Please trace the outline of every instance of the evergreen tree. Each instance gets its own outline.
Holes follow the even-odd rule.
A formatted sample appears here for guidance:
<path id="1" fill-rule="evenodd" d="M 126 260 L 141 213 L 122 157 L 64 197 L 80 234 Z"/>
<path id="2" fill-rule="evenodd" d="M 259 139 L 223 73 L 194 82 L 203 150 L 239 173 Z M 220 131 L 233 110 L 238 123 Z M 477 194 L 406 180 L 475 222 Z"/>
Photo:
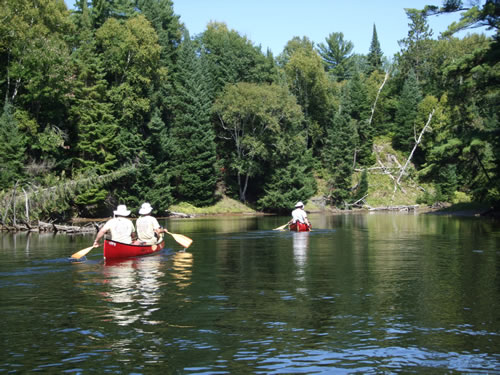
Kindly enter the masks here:
<path id="1" fill-rule="evenodd" d="M 344 106 L 344 111 L 347 112 L 356 128 L 357 139 L 357 144 L 356 161 L 364 165 L 369 165 L 373 162 L 372 157 L 372 152 L 374 132 L 373 126 L 369 122 L 370 108 L 370 104 L 368 100 L 367 88 L 364 80 L 364 76 L 356 71 L 347 85 L 347 90 L 349 97 L 349 101 Z"/>
<path id="2" fill-rule="evenodd" d="M 175 197 L 179 200 L 190 202 L 196 206 L 208 205 L 213 203 L 217 175 L 215 170 L 216 162 L 215 136 L 210 117 L 210 111 L 211 105 L 205 84 L 201 63 L 196 53 L 194 44 L 191 40 L 188 32 L 186 30 L 179 52 L 179 65 L 180 69 L 178 84 L 176 90 L 176 98 L 174 113 L 174 120 L 171 131 L 172 142 L 171 147 L 171 172 L 174 177 Z"/>
<path id="3" fill-rule="evenodd" d="M 409 27 L 408 36 L 398 42 L 402 49 L 402 53 L 397 55 L 398 65 L 401 73 L 401 77 L 406 77 L 409 71 L 413 70 L 418 82 L 423 84 L 427 76 L 431 68 L 429 62 L 429 54 L 431 50 L 430 45 L 432 42 L 431 38 L 433 33 L 428 24 L 425 14 L 421 11 L 414 9 L 405 9 L 407 15 L 410 20 Z"/>
<path id="4" fill-rule="evenodd" d="M 75 177 L 79 175 L 103 175 L 112 172 L 117 164 L 117 152 L 118 146 L 116 139 L 118 132 L 118 126 L 112 110 L 112 104 L 107 101 L 107 82 L 104 78 L 105 74 L 102 61 L 97 53 L 89 13 L 85 3 L 82 2 L 81 16 L 77 18 L 80 26 L 80 36 L 79 45 L 73 54 L 75 80 L 73 97 L 70 109 L 70 118 L 76 130 L 76 134 L 73 172 Z M 76 197 L 75 202 L 83 206 L 101 204 L 106 198 L 109 192 L 102 186 L 97 185 L 87 189 Z"/>
<path id="5" fill-rule="evenodd" d="M 150 113 L 160 117 L 154 120 L 150 118 L 150 124 L 154 123 L 158 124 L 158 120 L 161 120 L 164 126 L 172 121 L 173 116 L 172 111 L 174 105 L 175 95 L 174 85 L 178 78 L 178 74 L 180 66 L 177 60 L 179 47 L 181 41 L 183 26 L 179 20 L 179 16 L 174 13 L 172 0 L 137 0 L 137 6 L 140 12 L 148 19 L 155 31 L 158 37 L 158 43 L 161 49 L 159 65 L 161 70 L 166 70 L 166 74 L 160 79 L 153 80 L 150 87 L 151 109 Z M 159 132 L 153 133 L 152 137 L 159 137 Z M 160 127 L 153 127 L 159 131 Z M 159 161 L 163 162 L 164 158 Z"/>
<path id="6" fill-rule="evenodd" d="M 444 200 L 448 201 L 452 200 L 458 184 L 456 170 L 456 165 L 452 165 L 448 164 L 448 165 L 442 167 L 439 174 L 440 180 L 438 181 L 442 195 Z"/>
<path id="7" fill-rule="evenodd" d="M 362 172 L 359 184 L 357 189 L 353 198 L 353 201 L 357 201 L 363 198 L 368 192 L 369 185 L 368 184 L 368 177 L 367 170 L 365 167 Z"/>
<path id="8" fill-rule="evenodd" d="M 415 121 L 417 117 L 418 109 L 418 105 L 422 99 L 422 95 L 418 84 L 416 75 L 413 70 L 411 70 L 404 84 L 403 88 L 397 107 L 395 118 L 395 125 L 393 141 L 393 146 L 403 151 L 410 152 L 415 142 L 416 136 L 415 125 L 416 127 Z"/>
<path id="9" fill-rule="evenodd" d="M 339 206 L 350 199 L 353 167 L 353 161 L 355 150 L 355 127 L 348 112 L 344 108 L 349 102 L 347 90 L 343 90 L 339 111 L 335 114 L 332 125 L 328 130 L 326 142 L 323 152 L 323 160 L 330 177 L 328 181 L 331 203 Z"/>
<path id="10" fill-rule="evenodd" d="M 14 108 L 6 99 L 4 106 L 2 115 L 0 117 L 0 139 L 3 139 L 0 143 L 0 190 L 10 188 L 15 182 L 24 178 L 25 148 L 25 138 L 19 130 L 17 122 L 14 116 Z"/>
<path id="11" fill-rule="evenodd" d="M 368 56 L 367 55 L 368 65 L 368 69 L 367 73 L 370 74 L 376 70 L 382 71 L 382 61 L 383 53 L 381 49 L 380 44 L 378 40 L 376 28 L 375 23 L 373 26 L 373 33 Z"/>
<path id="12" fill-rule="evenodd" d="M 90 12 L 93 28 L 97 29 L 103 25 L 109 18 L 115 18 L 120 20 L 124 20 L 132 16 L 135 12 L 135 0 L 91 0 L 91 6 Z M 87 6 L 88 0 L 77 0 L 75 5 L 82 8 Z"/>
<path id="13" fill-rule="evenodd" d="M 264 211 L 285 212 L 289 211 L 297 201 L 305 201 L 315 194 L 317 188 L 317 184 L 313 174 L 313 160 L 311 152 L 298 152 L 294 159 L 289 159 L 280 166 L 276 166 L 272 168 L 272 173 L 264 187 L 264 193 L 258 201 L 258 207 Z"/>
<path id="14" fill-rule="evenodd" d="M 321 42 L 318 46 L 318 51 L 323 60 L 324 65 L 327 72 L 334 77 L 336 81 L 340 81 L 348 79 L 350 77 L 353 64 L 352 59 L 352 55 L 354 47 L 353 43 L 344 39 L 344 34 L 340 32 L 338 33 L 332 33 L 325 39 L 326 45 Z"/>

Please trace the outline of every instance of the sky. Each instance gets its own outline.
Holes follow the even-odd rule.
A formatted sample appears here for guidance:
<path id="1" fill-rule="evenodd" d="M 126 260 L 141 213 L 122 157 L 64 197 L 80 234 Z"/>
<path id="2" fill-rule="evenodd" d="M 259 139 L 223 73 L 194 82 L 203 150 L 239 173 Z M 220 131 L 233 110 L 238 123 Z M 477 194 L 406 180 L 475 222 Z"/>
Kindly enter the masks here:
<path id="1" fill-rule="evenodd" d="M 295 36 L 301 37 L 306 36 L 316 44 L 323 43 L 330 33 L 342 32 L 345 40 L 351 41 L 354 45 L 354 52 L 360 54 L 368 54 L 373 32 L 373 25 L 375 24 L 380 45 L 384 55 L 390 58 L 400 50 L 398 41 L 407 36 L 409 20 L 403 8 L 413 8 L 422 9 L 426 5 L 442 6 L 442 1 L 422 0 L 253 0 L 173 0 L 175 12 L 193 36 L 203 32 L 210 21 L 224 22 L 231 29 L 246 37 L 256 45 L 260 45 L 264 53 L 269 48 L 275 57 L 281 53 L 286 43 Z M 458 20 L 458 15 L 441 15 L 427 18 L 435 39 L 452 22 Z"/>
<path id="2" fill-rule="evenodd" d="M 400 50 L 398 41 L 408 36 L 408 20 L 404 8 L 423 9 L 425 5 L 442 6 L 443 0 L 237 0 L 173 0 L 174 11 L 187 28 L 192 36 L 202 33 L 210 21 L 225 22 L 229 28 L 248 38 L 255 45 L 260 46 L 264 54 L 269 47 L 275 57 L 279 55 L 288 41 L 295 37 L 307 37 L 316 44 L 323 43 L 330 33 L 342 32 L 346 41 L 352 41 L 355 54 L 368 54 L 375 24 L 378 38 L 383 54 L 390 59 Z M 441 32 L 446 30 L 449 24 L 460 19 L 458 14 L 428 17 L 428 23 L 433 31 L 433 37 L 437 38 Z M 65 0 L 67 5 L 71 7 L 74 0 Z M 467 33 L 461 33 L 458 37 L 462 37 Z M 482 32 L 480 28 L 473 32 Z M 465 0 L 465 4 L 471 0 Z"/>

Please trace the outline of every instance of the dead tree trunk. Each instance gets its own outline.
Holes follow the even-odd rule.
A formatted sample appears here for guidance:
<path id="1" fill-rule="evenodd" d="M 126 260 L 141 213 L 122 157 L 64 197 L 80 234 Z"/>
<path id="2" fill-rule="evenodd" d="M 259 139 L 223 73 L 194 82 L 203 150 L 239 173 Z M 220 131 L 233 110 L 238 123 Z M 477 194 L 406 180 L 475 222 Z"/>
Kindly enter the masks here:
<path id="1" fill-rule="evenodd" d="M 376 106 L 380 93 L 389 77 L 389 72 L 386 72 L 385 77 L 383 82 L 379 88 L 373 105 L 371 109 L 371 113 L 369 121 L 369 125 L 371 125 L 373 118 Z"/>
<path id="2" fill-rule="evenodd" d="M 401 179 L 404 174 L 406 169 L 410 162 L 415 151 L 417 147 L 420 143 L 425 132 L 430 125 L 435 109 L 433 109 L 429 116 L 428 120 L 424 127 L 420 133 L 420 134 L 405 164 L 401 170 L 394 187 L 394 192 L 396 191 L 397 187 L 399 184 Z"/>

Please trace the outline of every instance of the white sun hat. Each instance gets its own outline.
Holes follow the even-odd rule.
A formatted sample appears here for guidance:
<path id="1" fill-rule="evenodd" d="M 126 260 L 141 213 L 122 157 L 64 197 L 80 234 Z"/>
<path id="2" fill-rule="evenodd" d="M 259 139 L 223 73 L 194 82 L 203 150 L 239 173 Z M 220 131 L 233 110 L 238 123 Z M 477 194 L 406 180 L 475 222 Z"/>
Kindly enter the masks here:
<path id="1" fill-rule="evenodd" d="M 296 207 L 301 207 L 305 205 L 300 201 L 296 203 L 295 206 Z"/>
<path id="2" fill-rule="evenodd" d="M 139 211 L 140 216 L 141 215 L 145 215 L 149 214 L 152 210 L 153 209 L 150 203 L 145 202 L 147 203 L 143 203 Z"/>
<path id="3" fill-rule="evenodd" d="M 128 216 L 131 212 L 131 211 L 127 209 L 126 205 L 118 205 L 117 208 L 118 209 L 114 211 L 114 214 L 117 216 Z"/>

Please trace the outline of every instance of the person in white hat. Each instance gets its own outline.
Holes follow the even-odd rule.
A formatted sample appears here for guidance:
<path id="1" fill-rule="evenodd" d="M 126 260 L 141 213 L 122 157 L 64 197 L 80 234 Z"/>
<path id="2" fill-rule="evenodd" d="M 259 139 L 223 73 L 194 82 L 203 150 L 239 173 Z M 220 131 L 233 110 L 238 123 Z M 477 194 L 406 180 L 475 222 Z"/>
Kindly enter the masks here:
<path id="1" fill-rule="evenodd" d="M 292 212 L 292 218 L 289 222 L 288 224 L 298 224 L 298 226 L 304 226 L 303 230 L 307 230 L 310 229 L 311 225 L 308 219 L 306 211 L 304 210 L 304 206 L 303 202 L 300 201 L 295 204 L 295 208 Z"/>
<path id="2" fill-rule="evenodd" d="M 107 221 L 103 227 L 98 232 L 94 242 L 94 247 L 98 247 L 100 239 L 105 235 L 108 231 L 111 232 L 111 240 L 118 242 L 129 244 L 132 243 L 132 234 L 136 232 L 133 224 L 131 220 L 126 217 L 130 215 L 131 211 L 127 209 L 126 205 L 118 205 L 117 209 L 113 212 L 115 217 Z"/>
<path id="3" fill-rule="evenodd" d="M 159 241 L 161 233 L 167 232 L 167 230 L 161 227 L 158 222 L 156 218 L 150 215 L 153 209 L 150 203 L 144 202 L 139 211 L 139 215 L 142 215 L 137 219 L 136 226 L 137 228 L 138 242 L 142 244 L 155 244 Z"/>

